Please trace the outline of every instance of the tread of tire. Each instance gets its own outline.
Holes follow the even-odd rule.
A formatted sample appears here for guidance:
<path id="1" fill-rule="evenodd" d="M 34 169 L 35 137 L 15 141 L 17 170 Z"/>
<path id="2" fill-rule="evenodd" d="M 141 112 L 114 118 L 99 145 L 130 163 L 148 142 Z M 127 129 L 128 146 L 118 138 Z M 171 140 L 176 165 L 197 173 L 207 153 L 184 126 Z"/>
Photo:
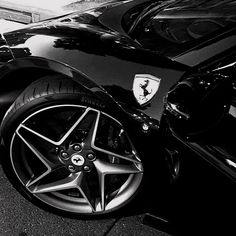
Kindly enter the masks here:
<path id="1" fill-rule="evenodd" d="M 8 131 L 8 127 L 9 128 L 7 124 L 13 122 L 10 120 L 14 119 L 14 116 L 26 105 L 40 98 L 50 96 L 50 95 L 61 94 L 83 95 L 87 95 L 88 93 L 86 90 L 77 83 L 71 79 L 64 77 L 63 78 L 60 74 L 55 76 L 46 76 L 39 79 L 30 84 L 16 99 L 12 105 L 11 105 L 6 114 L 1 124 L 1 137 L 5 138 L 5 134 L 7 135 Z"/>
<path id="2" fill-rule="evenodd" d="M 14 113 L 23 106 L 32 101 L 38 98 L 54 94 L 85 94 L 78 85 L 78 84 L 71 79 L 69 79 L 59 76 L 45 76 L 47 77 L 43 77 L 40 79 L 35 81 L 28 86 L 18 97 L 12 105 L 5 119 L 7 119 Z"/>

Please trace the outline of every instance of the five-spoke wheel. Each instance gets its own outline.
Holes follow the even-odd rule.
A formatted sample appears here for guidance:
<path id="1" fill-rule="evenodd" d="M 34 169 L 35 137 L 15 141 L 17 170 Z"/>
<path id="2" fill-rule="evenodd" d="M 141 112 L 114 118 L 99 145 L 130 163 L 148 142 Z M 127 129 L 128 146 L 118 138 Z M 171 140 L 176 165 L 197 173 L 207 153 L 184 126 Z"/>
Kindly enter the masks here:
<path id="1" fill-rule="evenodd" d="M 64 102 L 66 103 L 61 103 L 61 99 L 55 100 L 53 105 L 49 102 L 44 103 L 43 107 L 35 104 L 31 100 L 34 112 L 30 113 L 16 125 L 12 134 L 9 147 L 10 153 L 10 164 L 12 171 L 19 183 L 27 194 L 43 204 L 64 212 L 89 215 L 100 214 L 111 212 L 120 208 L 125 204 L 134 196 L 141 184 L 143 173 L 143 166 L 132 143 L 120 122 L 113 117 L 93 107 Z M 44 96 L 48 97 L 54 95 L 49 93 Z"/>

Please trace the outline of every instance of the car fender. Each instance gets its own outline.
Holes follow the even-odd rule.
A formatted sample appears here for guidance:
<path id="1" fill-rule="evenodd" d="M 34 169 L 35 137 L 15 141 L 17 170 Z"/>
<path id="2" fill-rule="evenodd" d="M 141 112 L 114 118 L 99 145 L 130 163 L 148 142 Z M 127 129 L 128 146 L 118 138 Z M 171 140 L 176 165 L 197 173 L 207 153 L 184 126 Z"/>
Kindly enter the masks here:
<path id="1" fill-rule="evenodd" d="M 124 112 L 120 105 L 113 99 L 111 95 L 106 92 L 103 88 L 95 83 L 87 76 L 74 68 L 60 62 L 53 60 L 37 57 L 28 57 L 16 59 L 11 60 L 7 63 L 1 68 L 2 74 L 1 72 L 0 79 L 1 83 L 0 96 L 2 105 L 1 114 L 6 111 L 11 104 L 17 97 L 21 91 L 34 81 L 45 75 L 52 74 L 59 74 L 71 79 L 78 83 L 81 86 L 99 101 L 100 101 L 107 105 L 107 107 L 114 107 L 118 114 L 123 114 Z M 19 78 L 16 81 L 16 75 Z"/>

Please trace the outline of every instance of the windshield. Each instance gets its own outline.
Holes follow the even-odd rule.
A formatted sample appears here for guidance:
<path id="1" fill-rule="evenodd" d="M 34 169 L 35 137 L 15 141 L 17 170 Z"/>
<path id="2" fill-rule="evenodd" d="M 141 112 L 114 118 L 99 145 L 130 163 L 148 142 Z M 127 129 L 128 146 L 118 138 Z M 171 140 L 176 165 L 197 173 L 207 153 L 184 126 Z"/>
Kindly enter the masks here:
<path id="1" fill-rule="evenodd" d="M 129 35 L 140 43 L 145 48 L 157 51 L 168 56 L 174 56 L 189 47 L 209 36 L 236 25 L 236 1 L 218 1 L 214 0 L 210 1 L 203 1 L 184 0 L 180 1 L 175 1 L 171 4 L 162 8 L 158 8 L 155 12 L 148 11 L 150 12 L 137 24 L 133 30 L 127 28 L 132 24 L 127 21 L 126 25 Z"/>
<path id="2" fill-rule="evenodd" d="M 122 21 L 122 25 L 124 29 L 128 32 L 130 32 L 135 25 L 144 15 L 150 11 L 151 11 L 157 6 L 161 7 L 163 2 L 168 2 L 165 0 L 166 1 L 160 0 L 158 1 L 150 2 L 150 1 L 137 5 L 128 11 L 126 12 L 128 13 L 124 14 Z"/>

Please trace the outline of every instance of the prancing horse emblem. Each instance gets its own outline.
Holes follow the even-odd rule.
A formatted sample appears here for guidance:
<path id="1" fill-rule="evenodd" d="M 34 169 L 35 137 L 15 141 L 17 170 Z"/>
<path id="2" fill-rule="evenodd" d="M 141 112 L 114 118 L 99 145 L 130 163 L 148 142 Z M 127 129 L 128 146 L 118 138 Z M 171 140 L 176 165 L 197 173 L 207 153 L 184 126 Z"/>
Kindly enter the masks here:
<path id="1" fill-rule="evenodd" d="M 84 164 L 85 160 L 83 156 L 76 154 L 75 154 L 71 157 L 71 161 L 74 165 L 78 166 L 82 166 Z"/>
<path id="2" fill-rule="evenodd" d="M 139 85 L 143 90 L 143 95 L 139 95 L 142 96 L 143 96 L 143 98 L 147 97 L 150 93 L 151 95 L 152 90 L 151 88 L 151 91 L 148 91 L 147 89 L 149 82 L 149 80 L 145 80 L 144 83 L 145 84 L 141 84 Z"/>
<path id="3" fill-rule="evenodd" d="M 142 106 L 147 104 L 154 96 L 157 92 L 158 91 L 161 79 L 148 74 L 137 74 L 134 79 L 133 86 L 133 92 L 136 99 L 139 104 L 142 105 Z"/>

